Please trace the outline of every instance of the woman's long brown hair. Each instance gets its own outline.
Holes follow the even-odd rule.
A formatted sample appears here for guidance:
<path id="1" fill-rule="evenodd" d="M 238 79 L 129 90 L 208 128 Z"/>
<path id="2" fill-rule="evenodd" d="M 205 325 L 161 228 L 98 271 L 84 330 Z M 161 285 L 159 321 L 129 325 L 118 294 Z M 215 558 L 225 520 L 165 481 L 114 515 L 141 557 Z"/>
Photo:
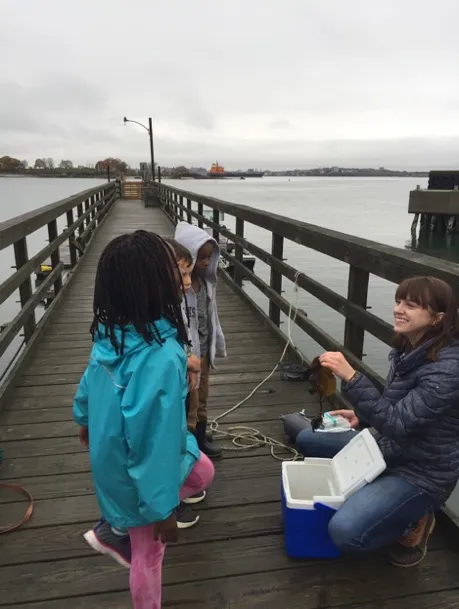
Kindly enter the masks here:
<path id="1" fill-rule="evenodd" d="M 453 291 L 447 283 L 437 278 L 429 276 L 421 276 L 406 279 L 398 286 L 395 297 L 395 301 L 404 300 L 413 302 L 427 310 L 433 315 L 444 313 L 443 317 L 435 324 L 428 328 L 422 337 L 421 343 L 434 339 L 428 353 L 428 358 L 435 361 L 440 349 L 459 339 L 459 324 L 458 303 Z M 396 334 L 392 344 L 401 351 L 407 351 L 412 348 L 407 338 L 400 334 Z"/>

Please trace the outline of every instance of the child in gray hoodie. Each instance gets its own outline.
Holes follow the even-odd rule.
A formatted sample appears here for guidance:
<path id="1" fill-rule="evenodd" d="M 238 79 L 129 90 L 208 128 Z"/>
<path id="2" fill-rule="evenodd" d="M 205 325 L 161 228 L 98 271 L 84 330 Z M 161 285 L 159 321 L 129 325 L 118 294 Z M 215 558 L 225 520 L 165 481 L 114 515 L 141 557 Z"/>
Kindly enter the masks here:
<path id="1" fill-rule="evenodd" d="M 208 441 L 206 434 L 208 414 L 207 407 L 209 387 L 209 369 L 215 368 L 215 357 L 226 357 L 226 349 L 224 337 L 218 316 L 216 297 L 217 273 L 220 251 L 218 243 L 204 230 L 196 226 L 191 225 L 186 222 L 179 222 L 176 228 L 175 240 L 191 252 L 194 263 L 194 269 L 192 275 L 192 286 L 186 296 L 186 305 L 189 311 L 191 343 L 192 353 L 201 359 L 201 370 L 198 388 L 190 392 L 189 401 L 188 426 L 189 430 L 195 433 L 201 451 L 211 458 L 219 458 L 222 454 L 222 449 Z"/>

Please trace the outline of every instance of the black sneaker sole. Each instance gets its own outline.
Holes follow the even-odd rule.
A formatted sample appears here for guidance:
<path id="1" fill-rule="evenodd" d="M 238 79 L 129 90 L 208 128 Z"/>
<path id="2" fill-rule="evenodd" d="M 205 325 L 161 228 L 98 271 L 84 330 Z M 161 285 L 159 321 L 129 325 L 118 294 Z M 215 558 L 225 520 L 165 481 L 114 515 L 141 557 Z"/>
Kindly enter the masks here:
<path id="1" fill-rule="evenodd" d="M 184 499 L 183 502 L 184 503 L 187 505 L 192 505 L 200 503 L 206 498 L 206 493 L 204 490 L 203 493 L 201 496 L 197 497 L 191 497 L 187 499 Z"/>
<path id="2" fill-rule="evenodd" d="M 197 515 L 195 520 L 194 521 L 186 522 L 177 521 L 177 528 L 180 529 L 186 529 L 190 528 L 194 526 L 199 522 L 200 517 L 201 516 Z"/>

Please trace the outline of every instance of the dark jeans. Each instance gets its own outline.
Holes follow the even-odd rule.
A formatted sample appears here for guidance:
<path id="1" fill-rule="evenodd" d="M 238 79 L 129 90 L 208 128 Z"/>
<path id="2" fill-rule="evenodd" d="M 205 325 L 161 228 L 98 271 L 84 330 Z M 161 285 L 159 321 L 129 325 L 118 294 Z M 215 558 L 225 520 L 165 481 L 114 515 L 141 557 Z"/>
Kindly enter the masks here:
<path id="1" fill-rule="evenodd" d="M 390 474 L 384 474 L 358 491 L 348 499 L 332 518 L 329 524 L 329 533 L 336 546 L 344 552 L 358 552 L 375 550 L 389 545 L 404 535 L 410 527 L 427 513 L 436 509 L 433 499 L 418 488 L 401 477 Z M 299 451 L 306 457 L 332 458 L 354 437 L 356 432 L 350 431 L 337 433 L 315 432 L 304 430 L 298 435 L 296 443 Z"/>

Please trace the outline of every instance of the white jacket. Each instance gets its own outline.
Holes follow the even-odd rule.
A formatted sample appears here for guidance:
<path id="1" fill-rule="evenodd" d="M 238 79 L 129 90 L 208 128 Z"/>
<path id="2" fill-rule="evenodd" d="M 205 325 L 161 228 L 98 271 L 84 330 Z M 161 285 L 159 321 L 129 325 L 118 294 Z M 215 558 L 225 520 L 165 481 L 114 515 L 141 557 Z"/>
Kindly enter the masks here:
<path id="1" fill-rule="evenodd" d="M 217 273 L 220 251 L 218 243 L 205 230 L 185 222 L 179 222 L 176 228 L 175 240 L 189 250 L 195 264 L 199 250 L 207 241 L 212 241 L 214 245 L 213 255 L 205 274 L 202 278 L 206 283 L 208 299 L 208 307 L 207 314 L 209 326 L 209 366 L 215 369 L 215 357 L 226 357 L 226 349 L 225 340 L 219 320 L 216 299 Z M 191 288 L 182 302 L 182 306 L 185 318 L 188 308 L 190 334 L 192 345 L 192 353 L 200 358 L 200 345 L 198 329 L 197 306 L 196 292 Z"/>

